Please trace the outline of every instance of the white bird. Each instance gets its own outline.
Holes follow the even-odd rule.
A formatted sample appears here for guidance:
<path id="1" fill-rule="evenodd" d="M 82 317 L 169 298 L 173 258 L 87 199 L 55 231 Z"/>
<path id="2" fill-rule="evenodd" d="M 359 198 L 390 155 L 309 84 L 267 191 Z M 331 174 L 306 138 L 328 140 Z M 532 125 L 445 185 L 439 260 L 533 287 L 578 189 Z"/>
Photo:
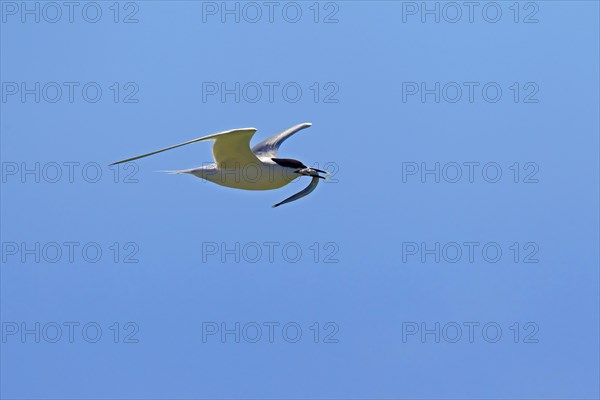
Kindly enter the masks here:
<path id="1" fill-rule="evenodd" d="M 165 172 L 177 174 L 189 174 L 223 186 L 239 189 L 250 190 L 271 190 L 285 186 L 299 176 L 311 176 L 312 180 L 308 186 L 303 190 L 273 206 L 274 207 L 297 200 L 311 193 L 317 186 L 319 179 L 327 179 L 318 173 L 330 174 L 329 172 L 314 168 L 309 168 L 298 160 L 282 158 L 277 158 L 277 153 L 280 146 L 284 141 L 300 130 L 310 127 L 312 123 L 301 123 L 270 137 L 250 149 L 250 141 L 256 131 L 256 128 L 245 128 L 226 131 L 192 140 L 145 154 L 115 162 L 110 165 L 128 162 L 193 143 L 208 140 L 214 140 L 212 152 L 215 163 L 192 169 Z"/>

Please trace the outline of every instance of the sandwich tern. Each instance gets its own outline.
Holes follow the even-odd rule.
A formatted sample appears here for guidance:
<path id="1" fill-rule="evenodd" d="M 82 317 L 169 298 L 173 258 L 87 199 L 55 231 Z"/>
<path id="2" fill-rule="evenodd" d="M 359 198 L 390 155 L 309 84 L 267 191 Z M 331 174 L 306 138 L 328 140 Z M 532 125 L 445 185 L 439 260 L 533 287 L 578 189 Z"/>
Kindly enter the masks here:
<path id="1" fill-rule="evenodd" d="M 250 148 L 250 141 L 257 129 L 253 128 L 236 129 L 202 137 L 155 151 L 115 162 L 109 165 L 114 165 L 132 161 L 179 147 L 201 141 L 210 140 L 214 141 L 212 150 L 214 163 L 205 166 L 184 170 L 164 171 L 175 174 L 189 174 L 223 186 L 239 189 L 250 190 L 269 190 L 281 188 L 291 182 L 299 176 L 308 176 L 312 177 L 310 184 L 303 190 L 274 205 L 273 208 L 299 199 L 311 193 L 316 187 L 320 179 L 328 179 L 318 173 L 329 174 L 329 172 L 314 168 L 308 167 L 298 160 L 277 157 L 280 145 L 287 139 L 300 130 L 310 127 L 312 123 L 303 123 L 291 127 L 270 137 Z"/>

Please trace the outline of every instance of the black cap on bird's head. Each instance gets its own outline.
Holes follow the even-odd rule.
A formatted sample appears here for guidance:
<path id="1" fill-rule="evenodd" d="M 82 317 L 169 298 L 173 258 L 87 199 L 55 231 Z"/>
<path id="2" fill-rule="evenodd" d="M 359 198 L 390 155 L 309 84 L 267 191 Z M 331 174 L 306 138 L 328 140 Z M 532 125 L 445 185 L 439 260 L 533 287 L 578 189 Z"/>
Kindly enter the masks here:
<path id="1" fill-rule="evenodd" d="M 295 173 L 306 176 L 312 176 L 327 180 L 328 178 L 319 175 L 318 173 L 329 174 L 329 172 L 315 168 L 308 167 L 301 162 L 297 160 L 292 159 L 272 158 L 274 162 L 281 166 L 295 169 Z"/>

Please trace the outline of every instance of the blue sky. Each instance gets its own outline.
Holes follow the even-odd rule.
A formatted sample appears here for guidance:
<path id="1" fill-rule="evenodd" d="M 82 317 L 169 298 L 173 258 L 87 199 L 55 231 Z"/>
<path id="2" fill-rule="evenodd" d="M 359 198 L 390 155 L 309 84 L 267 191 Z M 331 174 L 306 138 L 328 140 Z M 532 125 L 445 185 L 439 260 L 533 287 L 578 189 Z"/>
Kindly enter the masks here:
<path id="1" fill-rule="evenodd" d="M 598 153 L 599 111 L 598 2 L 476 2 L 472 9 L 460 3 L 423 2 L 289 2 L 261 3 L 162 1 L 79 3 L 72 9 L 61 3 L 1 2 L 1 51 L 1 320 L 0 395 L 6 399 L 35 398 L 544 398 L 599 398 Z M 110 162 L 220 131 L 251 126 L 258 129 L 253 143 L 301 121 L 314 123 L 281 146 L 281 155 L 334 172 L 332 182 L 322 183 L 310 196 L 272 210 L 271 206 L 306 186 L 307 177 L 276 191 L 248 192 L 221 187 L 190 176 L 170 176 L 155 171 L 195 167 L 211 161 L 210 143 L 200 143 L 111 169 Z"/>

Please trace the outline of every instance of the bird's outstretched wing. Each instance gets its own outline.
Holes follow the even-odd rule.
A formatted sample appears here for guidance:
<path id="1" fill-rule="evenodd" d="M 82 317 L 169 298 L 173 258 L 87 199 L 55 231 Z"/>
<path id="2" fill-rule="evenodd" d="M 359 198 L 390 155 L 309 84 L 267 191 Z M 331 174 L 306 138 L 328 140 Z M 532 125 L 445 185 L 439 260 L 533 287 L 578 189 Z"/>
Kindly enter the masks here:
<path id="1" fill-rule="evenodd" d="M 274 135 L 271 136 L 253 147 L 252 151 L 257 155 L 265 157 L 276 157 L 278 149 L 283 142 L 297 132 L 303 129 L 310 127 L 313 124 L 309 123 L 303 123 L 294 126 Z"/>
<path id="2" fill-rule="evenodd" d="M 299 199 L 306 196 L 312 192 L 317 186 L 320 178 L 315 176 L 313 176 L 311 181 L 310 183 L 306 188 L 290 197 L 272 206 L 274 208 L 275 208 L 283 204 L 285 204 Z"/>
<path id="3" fill-rule="evenodd" d="M 250 141 L 256 130 L 255 128 L 244 128 L 242 129 L 237 129 L 206 136 L 138 156 L 126 159 L 110 164 L 113 165 L 135 160 L 186 145 L 205 140 L 215 140 L 212 151 L 214 159 L 217 164 L 218 168 L 238 168 L 261 162 L 250 148 Z"/>

